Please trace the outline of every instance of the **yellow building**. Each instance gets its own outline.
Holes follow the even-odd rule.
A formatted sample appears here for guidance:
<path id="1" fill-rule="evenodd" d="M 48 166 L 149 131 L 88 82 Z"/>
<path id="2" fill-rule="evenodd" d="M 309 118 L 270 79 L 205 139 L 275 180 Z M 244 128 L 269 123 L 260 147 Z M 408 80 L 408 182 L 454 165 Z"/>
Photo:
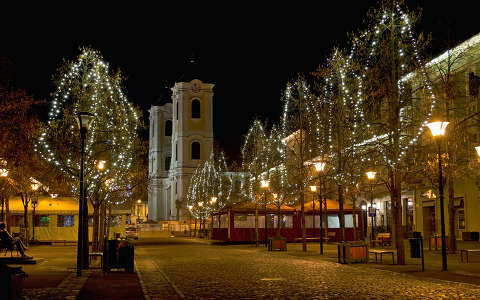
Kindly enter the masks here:
<path id="1" fill-rule="evenodd" d="M 78 200 L 71 197 L 59 197 L 53 198 L 49 196 L 39 196 L 34 215 L 32 203 L 28 205 L 28 222 L 30 235 L 30 239 L 34 238 L 36 241 L 77 241 L 78 237 Z M 9 208 L 11 216 L 11 232 L 21 234 L 24 222 L 24 207 L 19 196 L 9 200 Z M 112 238 L 116 233 L 125 236 L 125 224 L 130 223 L 131 209 L 112 209 L 112 218 L 110 232 Z M 91 241 L 93 224 L 93 207 L 89 204 L 89 235 Z M 35 236 L 33 237 L 33 225 L 35 228 Z"/>

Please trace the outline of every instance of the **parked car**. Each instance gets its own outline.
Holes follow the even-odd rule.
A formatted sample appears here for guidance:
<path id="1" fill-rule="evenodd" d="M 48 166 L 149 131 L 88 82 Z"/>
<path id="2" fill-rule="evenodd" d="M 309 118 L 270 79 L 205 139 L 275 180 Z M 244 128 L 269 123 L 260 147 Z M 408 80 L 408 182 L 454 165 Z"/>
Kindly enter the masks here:
<path id="1" fill-rule="evenodd" d="M 125 229 L 125 235 L 128 240 L 128 238 L 133 239 L 138 239 L 138 232 L 136 227 L 134 226 L 127 226 Z"/>

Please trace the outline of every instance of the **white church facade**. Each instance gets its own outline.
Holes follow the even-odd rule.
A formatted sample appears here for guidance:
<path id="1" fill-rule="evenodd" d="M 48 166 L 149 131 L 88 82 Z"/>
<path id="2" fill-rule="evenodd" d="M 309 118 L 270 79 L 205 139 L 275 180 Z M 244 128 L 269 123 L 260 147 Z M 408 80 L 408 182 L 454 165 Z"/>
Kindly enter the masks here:
<path id="1" fill-rule="evenodd" d="M 148 203 L 148 219 L 154 221 L 178 220 L 182 221 L 189 218 L 189 213 L 187 209 L 186 198 L 190 178 L 198 164 L 208 158 L 213 148 L 213 84 L 204 83 L 197 79 L 187 82 L 177 82 L 172 89 L 172 102 L 161 106 L 151 106 L 150 113 L 149 148 L 149 180 Z"/>

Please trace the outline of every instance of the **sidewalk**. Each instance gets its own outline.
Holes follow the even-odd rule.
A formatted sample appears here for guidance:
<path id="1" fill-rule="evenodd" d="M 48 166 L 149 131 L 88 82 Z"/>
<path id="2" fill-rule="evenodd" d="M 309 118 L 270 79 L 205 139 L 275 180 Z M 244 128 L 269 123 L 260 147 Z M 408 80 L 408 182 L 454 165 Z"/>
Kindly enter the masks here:
<path id="1" fill-rule="evenodd" d="M 382 269 L 402 273 L 407 273 L 414 276 L 423 277 L 427 277 L 451 281 L 480 285 L 480 255 L 477 254 L 469 256 L 469 261 L 467 264 L 464 255 L 464 262 L 461 262 L 459 249 L 455 254 L 447 253 L 447 271 L 442 273 L 442 261 L 441 250 L 428 250 L 428 245 L 424 250 L 424 260 L 425 272 L 421 271 L 421 258 L 410 258 L 410 249 L 407 244 L 406 253 L 406 265 L 392 265 L 391 255 L 384 255 L 382 264 L 375 262 L 374 255 L 370 255 L 369 264 L 351 264 L 351 266 L 362 268 L 366 267 L 371 268 Z M 332 243 L 324 244 L 324 256 L 319 256 L 319 251 L 320 247 L 319 243 L 307 243 L 307 253 L 302 253 L 302 243 L 288 243 L 288 249 L 289 255 L 311 257 L 328 260 L 328 261 L 337 262 L 337 244 Z M 469 249 L 480 248 L 480 242 L 459 242 L 458 249 L 467 248 Z M 370 249 L 381 249 L 379 247 Z M 395 256 L 395 264 L 396 262 L 396 254 Z"/>
<path id="2" fill-rule="evenodd" d="M 19 265 L 28 276 L 23 282 L 23 293 L 24 299 L 96 299 L 143 299 L 143 293 L 136 273 L 128 273 L 123 271 L 114 271 L 104 274 L 100 268 L 100 259 L 92 260 L 91 269 L 82 271 L 82 276 L 76 277 L 76 246 L 63 246 L 39 245 L 37 246 L 30 246 L 27 253 L 33 256 L 39 262 L 35 265 Z"/>

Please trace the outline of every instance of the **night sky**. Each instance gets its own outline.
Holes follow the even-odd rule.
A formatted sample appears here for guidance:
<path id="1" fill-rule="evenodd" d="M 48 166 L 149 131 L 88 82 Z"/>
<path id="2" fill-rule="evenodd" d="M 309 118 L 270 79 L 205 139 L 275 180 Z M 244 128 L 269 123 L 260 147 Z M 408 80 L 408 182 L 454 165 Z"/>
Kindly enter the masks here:
<path id="1" fill-rule="evenodd" d="M 130 100 L 141 107 L 147 116 L 149 107 L 154 103 L 164 104 L 171 97 L 169 88 L 189 70 L 188 61 L 193 52 L 199 62 L 202 81 L 215 84 L 214 93 L 214 136 L 231 160 L 240 160 L 239 150 L 243 137 L 252 121 L 256 116 L 274 123 L 278 122 L 281 109 L 280 95 L 287 81 L 294 78 L 296 74 L 312 71 L 323 62 L 333 46 L 346 44 L 347 33 L 365 28 L 362 23 L 368 9 L 376 5 L 376 1 L 354 1 L 319 1 L 279 6 L 279 2 L 269 2 L 271 6 L 242 2 L 228 2 L 223 6 L 194 6 L 187 4 L 177 7 L 120 7 L 121 11 L 100 9 L 89 7 L 82 9 L 65 9 L 64 13 L 40 12 L 26 16 L 23 10 L 10 11 L 1 19 L 2 36 L 0 40 L 0 56 L 8 56 L 13 63 L 10 69 L 10 77 L 16 86 L 25 89 L 37 97 L 49 99 L 49 95 L 53 88 L 51 78 L 55 71 L 62 63 L 63 58 L 74 60 L 79 53 L 78 46 L 90 46 L 100 51 L 113 68 L 119 68 L 126 77 L 124 90 Z M 446 48 L 446 41 L 450 27 L 452 41 L 459 43 L 480 31 L 479 11 L 475 7 L 475 1 L 458 1 L 439 4 L 441 1 L 406 1 L 410 9 L 423 8 L 423 16 L 415 31 L 432 32 L 432 55 Z"/>

